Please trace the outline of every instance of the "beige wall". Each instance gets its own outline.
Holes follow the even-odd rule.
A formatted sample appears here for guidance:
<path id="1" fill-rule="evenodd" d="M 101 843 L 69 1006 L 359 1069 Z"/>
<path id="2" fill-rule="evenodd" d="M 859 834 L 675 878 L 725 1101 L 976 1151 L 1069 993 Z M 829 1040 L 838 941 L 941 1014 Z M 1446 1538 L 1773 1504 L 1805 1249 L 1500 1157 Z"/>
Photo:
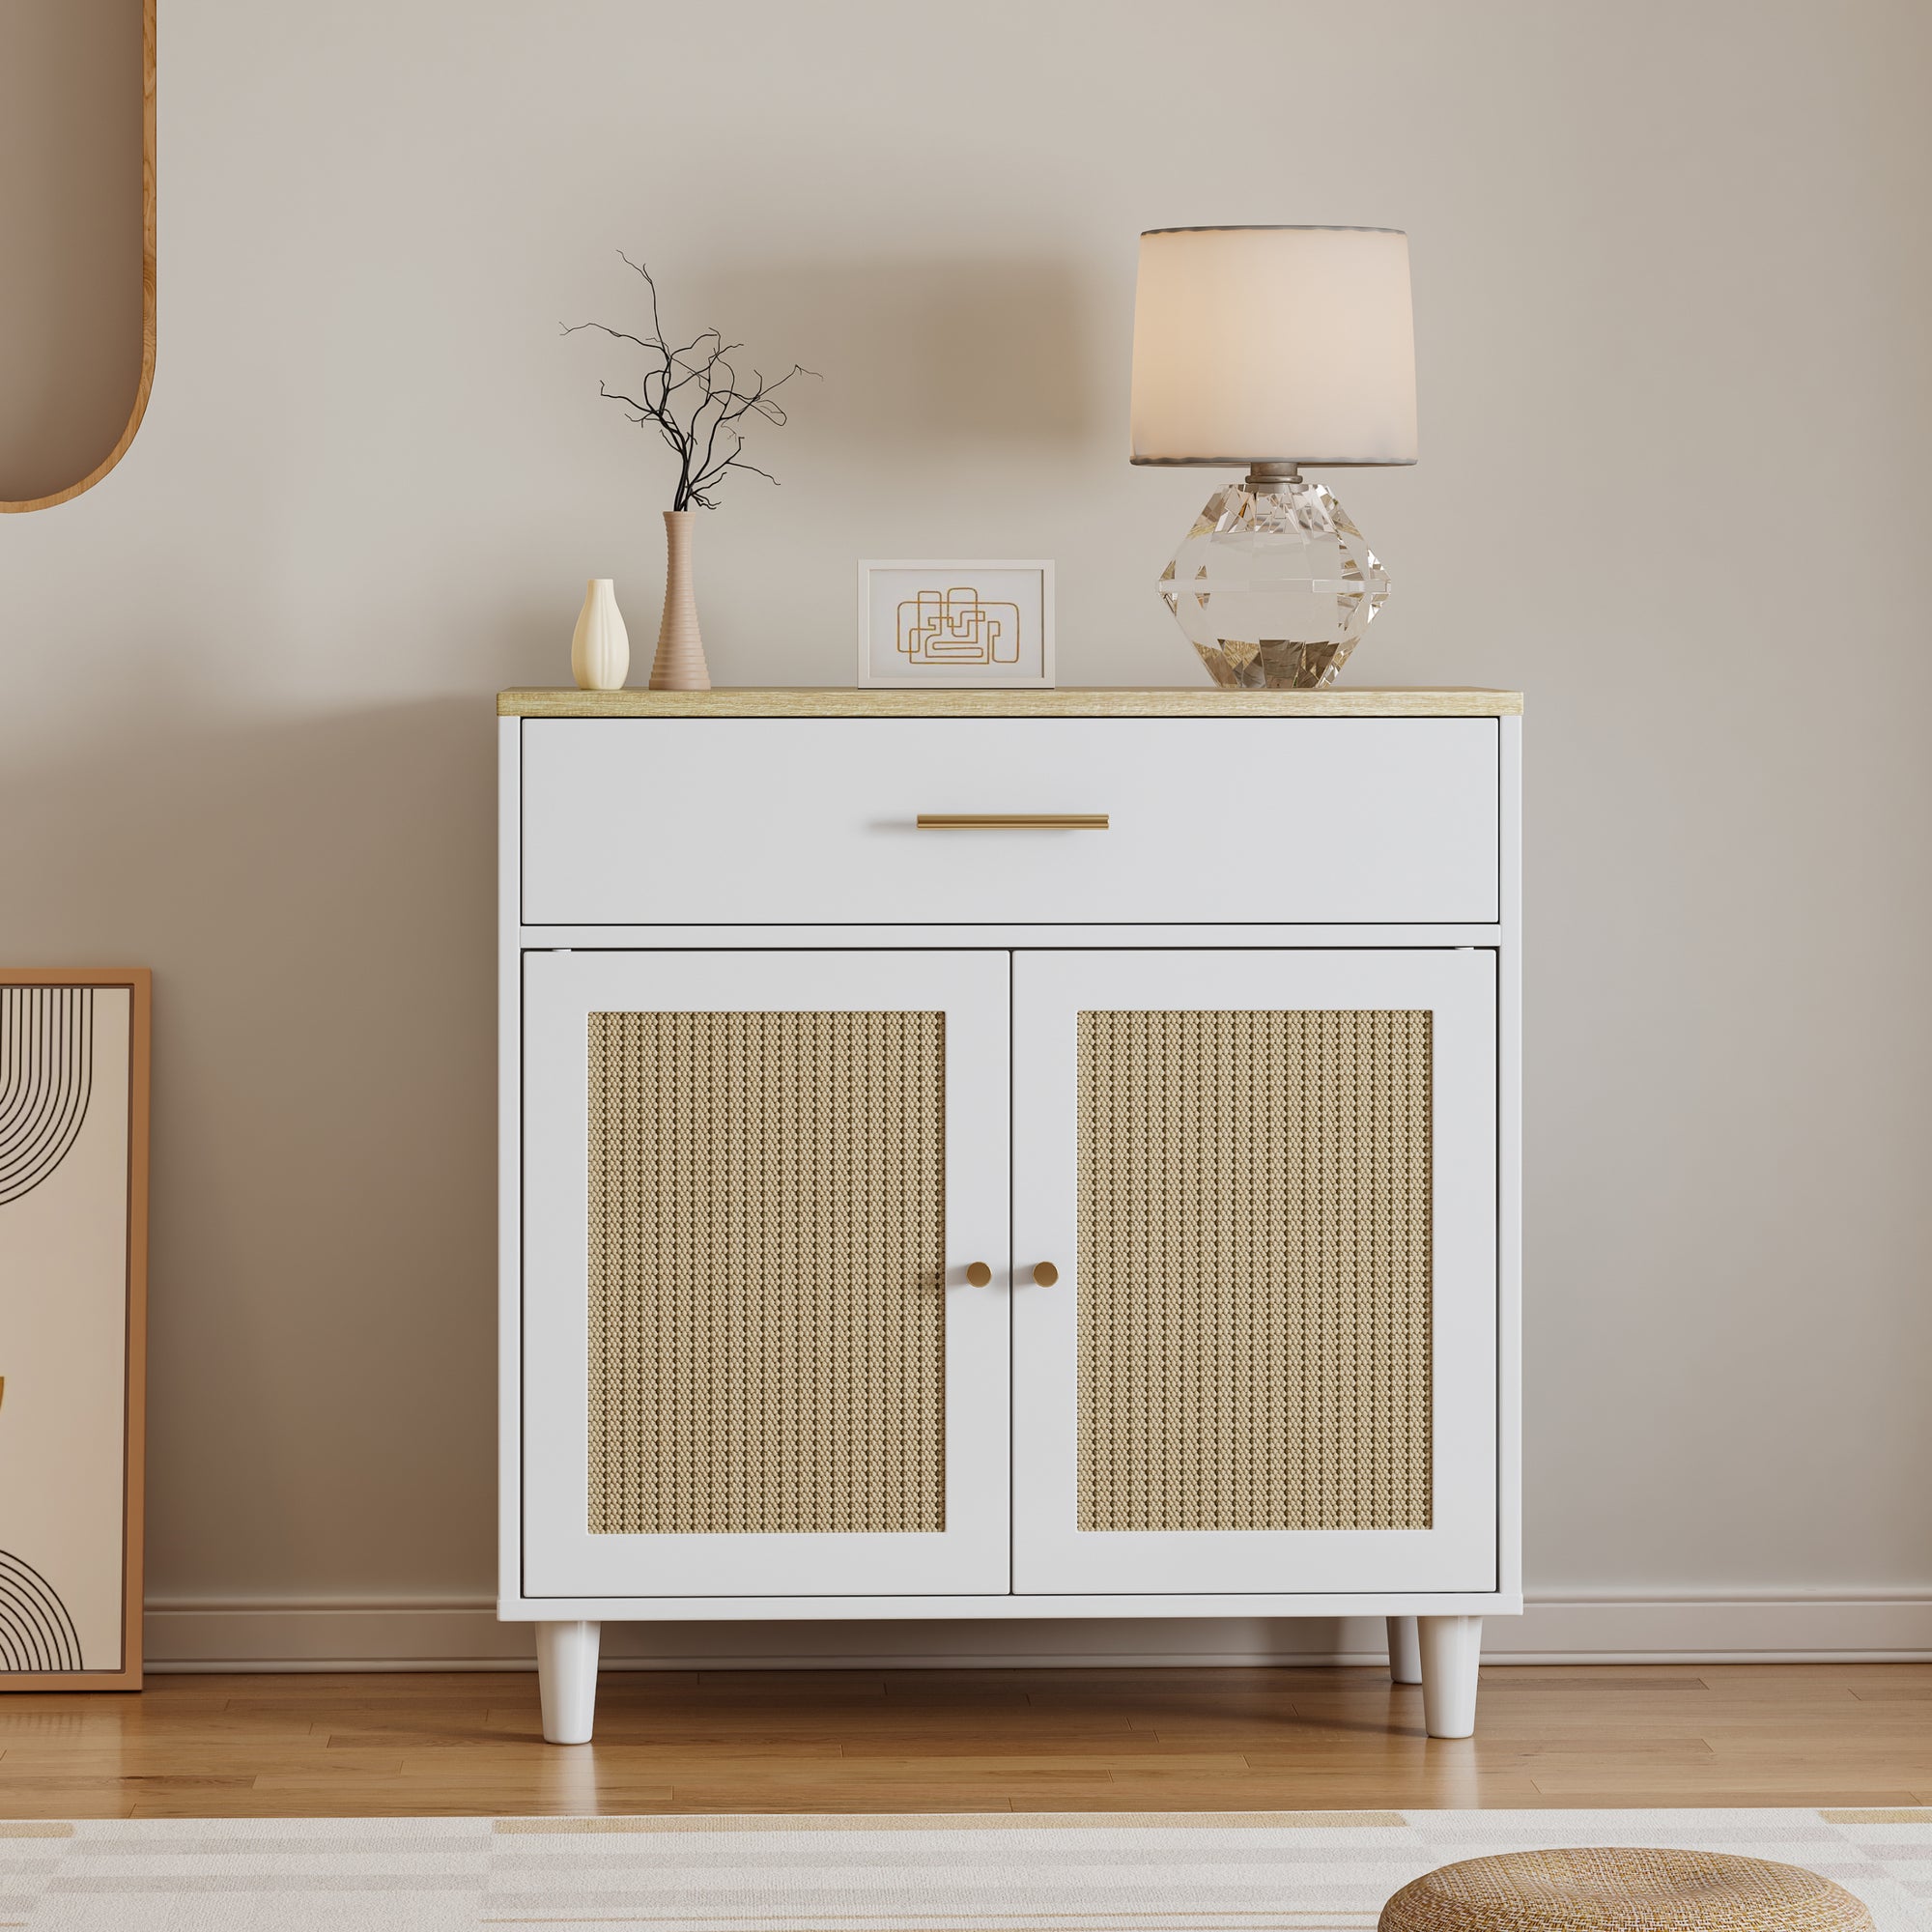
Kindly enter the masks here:
<path id="1" fill-rule="evenodd" d="M 1055 555 L 1065 682 L 1187 682 L 1195 673 L 1151 585 L 1208 479 L 1130 470 L 1123 456 L 1134 237 L 1142 226 L 1233 219 L 1397 223 L 1413 236 L 1425 456 L 1417 469 L 1337 478 L 1397 586 L 1350 678 L 1521 686 L 1529 693 L 1528 1568 L 1533 1648 L 1932 1646 L 1932 1262 L 1928 1262 L 1927 755 L 1928 128 L 1918 96 L 1932 18 L 1916 1 L 1645 0 L 1619 9 L 1524 0 L 1177 7 L 1164 0 L 824 0 L 715 13 L 628 0 L 351 0 L 300 9 L 166 0 L 161 18 L 161 362 L 148 423 L 118 471 L 69 506 L 0 523 L 0 953 L 24 962 L 149 962 L 156 971 L 152 1577 L 161 1655 L 473 1654 L 495 1641 L 476 1604 L 492 1590 L 492 691 L 561 680 L 582 579 L 612 574 L 639 642 L 654 631 L 663 458 L 594 395 L 623 359 L 558 321 L 636 314 L 620 245 L 659 267 L 672 318 L 728 325 L 769 367 L 798 358 L 825 374 L 753 453 L 784 485 L 743 479 L 699 532 L 705 631 L 721 683 L 848 681 L 857 555 Z M 1017 1634 L 1020 1650 L 1099 1642 L 1137 1654 L 1273 1639 L 1152 1628 Z M 751 1650 L 879 1647 L 866 1633 L 750 1634 Z M 918 1634 L 929 1649 L 992 1647 L 971 1632 Z"/>

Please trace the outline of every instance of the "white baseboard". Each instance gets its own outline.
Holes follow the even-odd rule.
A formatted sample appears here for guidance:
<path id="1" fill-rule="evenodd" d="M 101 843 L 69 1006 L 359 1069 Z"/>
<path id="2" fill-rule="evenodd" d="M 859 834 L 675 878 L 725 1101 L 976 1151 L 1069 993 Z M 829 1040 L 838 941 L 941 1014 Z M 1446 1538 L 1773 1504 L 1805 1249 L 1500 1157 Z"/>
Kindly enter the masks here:
<path id="1" fill-rule="evenodd" d="M 1383 1662 L 1383 1632 L 1377 1619 L 1214 1620 L 618 1625 L 606 1632 L 606 1667 L 644 1669 L 867 1668 L 1215 1665 Z M 1483 1650 L 1486 1662 L 1538 1663 L 1932 1660 L 1932 1591 L 1792 1592 L 1532 1595 L 1521 1618 L 1491 1618 Z M 156 1672 L 516 1669 L 531 1668 L 531 1626 L 498 1624 L 489 1600 L 395 1600 L 156 1601 L 147 1610 L 147 1668 Z"/>

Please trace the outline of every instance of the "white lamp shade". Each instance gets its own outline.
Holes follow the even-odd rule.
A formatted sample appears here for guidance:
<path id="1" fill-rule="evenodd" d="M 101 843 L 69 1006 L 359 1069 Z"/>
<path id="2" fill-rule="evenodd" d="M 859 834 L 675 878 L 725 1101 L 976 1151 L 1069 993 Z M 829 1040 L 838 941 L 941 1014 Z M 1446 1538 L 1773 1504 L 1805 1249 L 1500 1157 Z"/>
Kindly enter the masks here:
<path id="1" fill-rule="evenodd" d="M 1310 227 L 1158 229 L 1141 236 L 1132 370 L 1132 461 L 1138 464 L 1243 465 L 1264 461 L 1323 465 L 1400 465 L 1416 461 L 1417 443 L 1412 313 L 1406 235 L 1393 230 Z"/>

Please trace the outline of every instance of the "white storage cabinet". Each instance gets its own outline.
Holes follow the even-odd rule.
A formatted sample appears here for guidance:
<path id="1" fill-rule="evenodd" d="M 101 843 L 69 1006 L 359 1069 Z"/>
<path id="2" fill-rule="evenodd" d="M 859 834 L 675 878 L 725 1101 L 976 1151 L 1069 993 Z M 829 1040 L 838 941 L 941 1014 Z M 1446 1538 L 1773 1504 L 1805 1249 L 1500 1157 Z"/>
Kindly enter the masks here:
<path id="1" fill-rule="evenodd" d="M 1502 693 L 947 692 L 505 693 L 501 696 L 501 1617 L 537 1622 L 545 1736 L 588 1739 L 603 1620 L 1005 1616 L 1385 1615 L 1395 1674 L 1421 1682 L 1432 1735 L 1471 1731 L 1482 1617 L 1520 1611 L 1518 1437 L 1519 698 Z"/>

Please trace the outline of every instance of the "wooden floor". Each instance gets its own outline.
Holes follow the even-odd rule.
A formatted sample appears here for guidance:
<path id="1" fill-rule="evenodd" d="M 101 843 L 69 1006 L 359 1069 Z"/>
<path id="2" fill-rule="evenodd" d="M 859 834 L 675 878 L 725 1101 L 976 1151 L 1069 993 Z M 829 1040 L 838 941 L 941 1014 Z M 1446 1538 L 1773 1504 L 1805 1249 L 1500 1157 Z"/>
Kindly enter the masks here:
<path id="1" fill-rule="evenodd" d="M 534 1680 L 524 1674 L 160 1677 L 141 1695 L 0 1696 L 0 1816 L 28 1817 L 788 1811 L 1198 1810 L 1472 1806 L 1904 1805 L 1932 1804 L 1932 1664 L 1485 1668 L 1476 1738 L 1432 1742 L 1422 1734 L 1420 1693 L 1372 1669 L 1071 1670 L 611 1674 L 603 1680 L 596 1745 L 557 1749 L 540 1742 Z"/>

